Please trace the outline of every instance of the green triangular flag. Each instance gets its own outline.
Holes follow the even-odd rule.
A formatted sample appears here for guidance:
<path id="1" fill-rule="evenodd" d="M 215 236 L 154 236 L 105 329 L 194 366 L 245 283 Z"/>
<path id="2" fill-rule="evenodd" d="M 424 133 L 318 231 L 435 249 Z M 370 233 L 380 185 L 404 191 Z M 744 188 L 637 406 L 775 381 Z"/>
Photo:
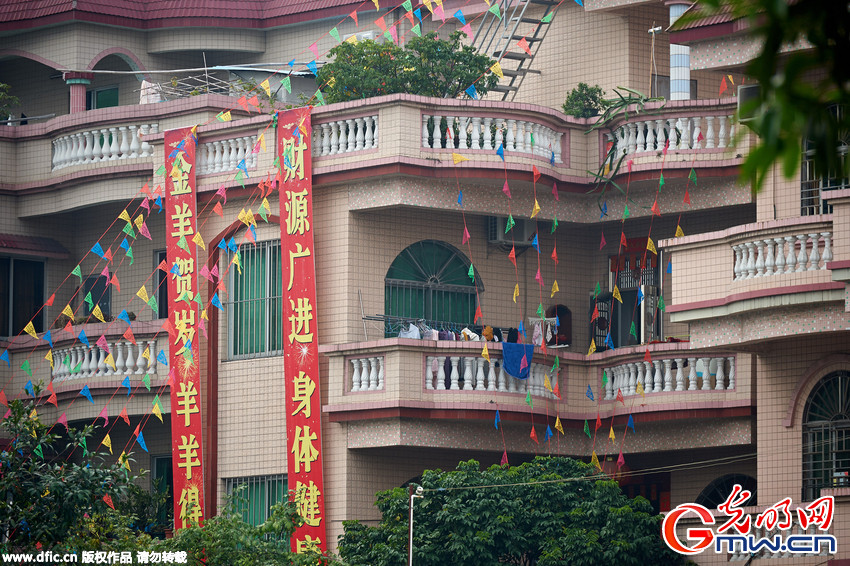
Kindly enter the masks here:
<path id="1" fill-rule="evenodd" d="M 274 115 L 272 123 L 272 128 L 276 128 L 278 123 L 278 114 L 277 111 Z"/>
<path id="2" fill-rule="evenodd" d="M 549 233 L 554 233 L 558 226 L 558 222 L 557 218 L 555 218 L 552 225 L 551 232 Z"/>
<path id="3" fill-rule="evenodd" d="M 316 97 L 319 102 L 318 106 L 325 105 L 324 97 L 323 96 L 320 90 L 317 89 L 317 90 L 314 96 Z"/>
<path id="4" fill-rule="evenodd" d="M 335 27 L 329 31 L 329 35 L 331 35 L 337 42 L 341 42 L 340 36 L 337 28 Z"/>
<path id="5" fill-rule="evenodd" d="M 544 318 L 544 312 L 542 304 L 539 304 L 537 311 L 536 311 L 538 316 L 541 318 Z"/>
<path id="6" fill-rule="evenodd" d="M 77 365 L 72 368 L 72 373 L 79 373 L 81 370 L 82 365 L 82 361 L 80 361 Z"/>
<path id="7" fill-rule="evenodd" d="M 608 383 L 607 372 L 605 371 L 603 371 L 602 382 L 602 387 L 604 388 L 607 384 Z"/>
<path id="8" fill-rule="evenodd" d="M 289 76 L 285 76 L 281 82 L 281 83 L 286 90 L 287 92 L 291 94 L 291 80 Z"/>
<path id="9" fill-rule="evenodd" d="M 279 169 L 280 167 L 280 160 L 279 156 L 276 156 L 273 162 L 273 166 L 274 168 Z"/>
<path id="10" fill-rule="evenodd" d="M 134 261 L 134 257 L 132 249 L 129 245 L 127 251 L 126 255 L 130 260 L 130 265 L 132 265 Z"/>
<path id="11" fill-rule="evenodd" d="M 559 358 L 557 357 L 556 356 L 555 361 L 551 369 L 551 371 L 553 374 L 558 367 L 559 369 Z"/>
<path id="12" fill-rule="evenodd" d="M 600 295 L 601 291 L 600 285 L 597 281 L 594 293 L 594 297 L 598 297 Z"/>
<path id="13" fill-rule="evenodd" d="M 509 214 L 509 216 L 506 222 L 505 234 L 506 234 L 515 226 L 515 222 L 511 214 Z"/>
<path id="14" fill-rule="evenodd" d="M 393 38 L 391 32 L 388 30 L 384 32 L 384 38 L 388 41 L 392 43 L 393 42 Z"/>
<path id="15" fill-rule="evenodd" d="M 181 236 L 176 245 L 180 248 L 188 252 L 189 250 L 187 242 L 185 235 Z M 241 173 L 241 171 L 238 172 Z"/>
<path id="16" fill-rule="evenodd" d="M 266 211 L 264 207 L 261 207 L 258 211 L 259 214 L 263 220 L 268 224 L 268 220 Z"/>
<path id="17" fill-rule="evenodd" d="M 659 181 L 659 185 L 660 187 L 664 186 L 665 182 L 664 180 L 663 173 L 661 173 L 660 176 Z"/>
<path id="18" fill-rule="evenodd" d="M 535 140 L 533 132 L 532 134 L 531 132 L 530 137 L 532 148 L 535 144 Z"/>
<path id="19" fill-rule="evenodd" d="M 589 425 L 587 419 L 585 419 L 584 427 L 584 431 L 588 438 L 592 438 Z"/>
<path id="20" fill-rule="evenodd" d="M 158 313 L 158 304 L 155 296 L 151 296 L 148 302 L 147 303 L 148 305 L 154 313 Z"/>
<path id="21" fill-rule="evenodd" d="M 527 393 L 525 401 L 529 406 L 533 408 L 533 403 L 530 390 L 526 392 Z"/>
<path id="22" fill-rule="evenodd" d="M 158 175 L 165 175 L 166 171 L 165 165 L 163 163 L 157 170 L 155 174 Z"/>
<path id="23" fill-rule="evenodd" d="M 123 229 L 123 232 L 127 234 L 132 238 L 136 238 L 136 234 L 131 224 L 127 224 Z"/>
<path id="24" fill-rule="evenodd" d="M 21 365 L 21 369 L 25 372 L 31 377 L 32 377 L 32 371 L 30 365 L 29 360 L 24 360 L 22 364 Z"/>
<path id="25" fill-rule="evenodd" d="M 201 297 L 200 292 L 196 292 L 196 294 L 193 300 L 199 307 L 199 309 L 203 310 L 203 301 Z"/>
<path id="26" fill-rule="evenodd" d="M 81 284 L 82 282 L 82 278 L 80 265 L 78 265 L 72 270 L 71 274 L 76 275 L 79 279 Z"/>
<path id="27" fill-rule="evenodd" d="M 405 0 L 402 4 L 403 8 L 408 12 L 412 11 L 412 5 L 410 0 Z"/>
<path id="28" fill-rule="evenodd" d="M 474 280 L 474 268 L 473 264 L 470 264 L 468 272 L 468 276 L 473 282 Z"/>
<path id="29" fill-rule="evenodd" d="M 416 25 L 411 28 L 411 32 L 420 37 L 421 37 L 421 33 L 420 24 L 417 23 Z"/>
<path id="30" fill-rule="evenodd" d="M 33 452 L 43 459 L 44 458 L 42 448 L 40 444 L 34 448 Z"/>
<path id="31" fill-rule="evenodd" d="M 658 301 L 658 309 L 662 311 L 666 310 L 665 309 L 665 304 L 663 298 L 664 297 L 659 296 Z"/>
<path id="32" fill-rule="evenodd" d="M 191 351 L 187 348 L 184 348 L 182 354 L 182 355 L 187 361 L 192 362 L 193 360 L 193 355 Z"/>
<path id="33" fill-rule="evenodd" d="M 493 13 L 500 21 L 502 18 L 498 4 L 494 3 L 495 4 L 492 4 L 488 11 L 488 12 Z"/>
<path id="34" fill-rule="evenodd" d="M 692 168 L 690 171 L 688 178 L 696 187 L 697 184 L 697 176 L 695 170 Z"/>
<path id="35" fill-rule="evenodd" d="M 90 290 L 86 295 L 84 299 L 84 302 L 89 306 L 89 310 L 93 309 L 93 305 L 94 307 L 92 296 Z"/>
<path id="36" fill-rule="evenodd" d="M 70 362 L 71 360 L 70 355 L 65 355 L 67 356 L 63 359 L 63 363 L 67 366 L 70 366 Z"/>
<path id="37" fill-rule="evenodd" d="M 551 12 L 542 18 L 541 22 L 544 23 L 549 23 L 553 20 L 554 12 Z"/>
<path id="38" fill-rule="evenodd" d="M 176 299 L 176 302 L 184 301 L 191 304 L 192 298 L 188 291 L 184 290 L 182 294 Z"/>
<path id="39" fill-rule="evenodd" d="M 245 188 L 244 175 L 244 173 L 240 170 L 236 172 L 235 179 L 236 180 L 242 185 L 243 189 Z"/>
<path id="40" fill-rule="evenodd" d="M 160 410 L 160 412 L 164 412 L 164 408 L 161 403 L 161 401 L 159 395 L 156 395 L 156 396 L 152 404 L 152 406 L 158 406 Z"/>
<path id="41" fill-rule="evenodd" d="M 625 219 L 629 217 L 630 216 L 630 212 L 628 207 L 629 206 L 625 205 L 623 213 L 623 219 Z"/>
<path id="42" fill-rule="evenodd" d="M 150 378 L 149 374 L 146 373 L 142 379 L 143 384 L 145 385 L 148 391 L 150 391 Z"/>
<path id="43" fill-rule="evenodd" d="M 629 333 L 636 339 L 637 339 L 635 323 L 634 320 L 631 324 L 630 331 Z"/>

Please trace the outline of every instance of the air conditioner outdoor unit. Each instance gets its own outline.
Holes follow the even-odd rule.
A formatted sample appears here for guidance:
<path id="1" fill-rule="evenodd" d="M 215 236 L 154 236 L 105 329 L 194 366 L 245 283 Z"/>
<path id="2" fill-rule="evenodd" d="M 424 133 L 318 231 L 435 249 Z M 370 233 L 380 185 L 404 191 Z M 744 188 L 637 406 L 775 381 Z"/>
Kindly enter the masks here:
<path id="1" fill-rule="evenodd" d="M 738 85 L 737 108 L 738 121 L 745 124 L 752 121 L 756 116 L 757 109 L 753 106 L 760 96 L 760 85 L 755 84 L 751 85 Z"/>
<path id="2" fill-rule="evenodd" d="M 515 224 L 512 230 L 505 234 L 507 218 L 503 217 L 488 217 L 488 242 L 492 244 L 500 244 L 514 245 L 518 248 L 531 246 L 537 225 L 534 221 L 522 219 L 515 219 Z"/>

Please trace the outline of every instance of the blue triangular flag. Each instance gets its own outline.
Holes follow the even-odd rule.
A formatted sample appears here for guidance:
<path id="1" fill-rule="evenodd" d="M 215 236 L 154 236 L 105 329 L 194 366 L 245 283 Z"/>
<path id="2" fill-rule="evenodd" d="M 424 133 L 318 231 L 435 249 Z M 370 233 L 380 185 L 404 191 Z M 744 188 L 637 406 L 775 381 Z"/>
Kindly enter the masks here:
<path id="1" fill-rule="evenodd" d="M 31 380 L 26 383 L 24 388 L 27 393 L 31 396 L 35 396 L 34 388 L 32 383 Z"/>
<path id="2" fill-rule="evenodd" d="M 613 350 L 615 347 L 609 330 L 606 337 L 605 342 L 606 346 Z"/>
<path id="3" fill-rule="evenodd" d="M 233 252 L 235 252 L 238 250 L 238 246 L 235 241 L 234 237 L 231 237 L 227 245 L 229 250 Z"/>
<path id="4" fill-rule="evenodd" d="M 177 144 L 176 149 L 179 151 L 183 150 L 185 146 L 185 139 L 183 139 Z"/>
<path id="5" fill-rule="evenodd" d="M 600 219 L 607 215 L 607 201 L 604 201 L 601 210 Z"/>
<path id="6" fill-rule="evenodd" d="M 634 423 L 632 415 L 630 413 L 627 425 L 628 428 L 631 428 L 635 433 Z"/>
<path id="7" fill-rule="evenodd" d="M 525 330 L 522 321 L 520 321 L 518 328 L 518 333 L 523 335 L 523 336 L 527 338 Z"/>
<path id="8" fill-rule="evenodd" d="M 217 245 L 217 247 L 225 251 L 227 251 L 227 244 L 224 238 L 222 238 L 220 242 Z"/>
<path id="9" fill-rule="evenodd" d="M 102 258 L 104 257 L 104 253 L 102 248 L 98 241 L 91 249 L 92 252 L 96 254 L 100 257 Z"/>
<path id="10" fill-rule="evenodd" d="M 121 248 L 127 250 L 130 248 L 128 241 L 125 236 L 122 241 L 120 245 Z"/>
<path id="11" fill-rule="evenodd" d="M 498 410 L 497 410 L 495 414 L 495 418 L 494 423 L 495 428 L 497 429 L 499 428 L 500 418 L 500 414 Z"/>
<path id="12" fill-rule="evenodd" d="M 237 165 L 237 169 L 241 169 L 247 178 L 248 176 L 247 168 L 244 157 Z"/>
<path id="13" fill-rule="evenodd" d="M 257 235 L 255 227 L 252 224 L 249 228 L 249 229 L 251 232 L 254 240 L 256 241 L 257 239 Z"/>
<path id="14" fill-rule="evenodd" d="M 666 272 L 669 274 L 673 273 L 672 272 L 672 260 L 670 260 L 667 265 Z"/>
<path id="15" fill-rule="evenodd" d="M 500 145 L 496 152 L 502 160 L 504 163 L 504 148 L 503 144 L 500 143 Z"/>
<path id="16" fill-rule="evenodd" d="M 556 314 L 555 319 L 555 323 L 554 323 L 556 328 L 560 326 L 559 318 Z"/>
<path id="17" fill-rule="evenodd" d="M 185 346 L 191 353 L 192 349 L 192 344 L 191 339 L 187 339 L 185 342 Z"/>
<path id="18" fill-rule="evenodd" d="M 211 300 L 211 304 L 221 310 L 223 310 L 223 308 L 219 298 L 218 295 L 217 291 L 216 291 L 213 296 Z"/>
<path id="19" fill-rule="evenodd" d="M 586 393 L 586 396 L 592 401 L 594 401 L 594 397 L 591 385 L 588 385 Z"/>
<path id="20" fill-rule="evenodd" d="M 93 405 L 93 401 L 91 393 L 88 386 L 86 384 L 80 392 L 80 394 L 87 398 Z"/>
<path id="21" fill-rule="evenodd" d="M 555 155 L 554 151 L 551 152 L 550 161 L 550 165 L 554 165 L 555 163 Z"/>
<path id="22" fill-rule="evenodd" d="M 641 304 L 644 298 L 644 296 L 641 289 L 638 289 L 637 296 L 637 303 L 640 304 Z"/>
<path id="23" fill-rule="evenodd" d="M 137 441 L 140 447 L 147 452 L 148 452 L 145 441 L 143 435 L 143 434 L 140 429 L 137 437 Z"/>
<path id="24" fill-rule="evenodd" d="M 414 13 L 416 17 L 420 22 L 421 23 L 422 22 L 421 9 L 422 8 L 418 8 L 414 10 Z"/>
<path id="25" fill-rule="evenodd" d="M 0 360 L 6 361 L 7 365 L 7 367 L 10 367 L 10 360 L 8 350 L 4 350 L 3 354 L 1 355 L 0 356 Z"/>
<path id="26" fill-rule="evenodd" d="M 468 87 L 465 91 L 468 96 L 472 99 L 475 100 L 479 99 L 479 96 L 475 88 L 474 84 Z"/>
<path id="27" fill-rule="evenodd" d="M 462 24 L 466 24 L 466 21 L 464 16 L 461 10 L 459 9 L 454 15 Z"/>
<path id="28" fill-rule="evenodd" d="M 155 200 L 155 205 L 160 209 L 157 211 L 161 213 L 163 208 L 162 203 L 162 199 L 161 195 L 157 195 L 156 199 Z"/>
<path id="29" fill-rule="evenodd" d="M 53 347 L 52 335 L 50 330 L 49 330 L 44 334 L 43 339 L 48 342 L 51 348 Z"/>
<path id="30" fill-rule="evenodd" d="M 172 267 L 169 273 L 177 275 L 180 275 L 180 269 L 176 262 Z"/>
<path id="31" fill-rule="evenodd" d="M 128 315 L 127 311 L 123 308 L 120 314 L 119 314 L 117 318 L 122 321 L 126 322 L 129 326 L 131 322 Z"/>
<path id="32" fill-rule="evenodd" d="M 540 250 L 538 242 L 538 235 L 536 232 L 532 240 L 532 246 L 539 254 Z"/>
<path id="33" fill-rule="evenodd" d="M 462 206 L 463 196 L 462 190 L 460 190 L 458 196 L 458 201 L 457 199 L 458 204 Z"/>
<path id="34" fill-rule="evenodd" d="M 160 350 L 157 356 L 157 361 L 167 366 L 168 364 L 168 359 L 164 351 Z"/>
<path id="35" fill-rule="evenodd" d="M 309 69 L 313 75 L 317 75 L 317 66 L 315 61 L 311 61 L 307 63 L 308 70 Z"/>
<path id="36" fill-rule="evenodd" d="M 90 344 L 85 333 L 83 329 L 82 328 L 78 336 L 79 340 L 85 345 L 90 347 Z"/>
<path id="37" fill-rule="evenodd" d="M 294 59 L 292 60 L 287 64 L 291 67 L 292 68 L 293 68 L 295 63 L 295 59 Z"/>
<path id="38" fill-rule="evenodd" d="M 124 380 L 122 381 L 121 386 L 123 386 L 127 388 L 127 395 L 129 398 L 131 391 L 131 382 L 130 384 L 129 376 L 125 376 Z"/>
<path id="39" fill-rule="evenodd" d="M 544 437 L 544 442 L 549 440 L 553 435 L 551 428 L 548 424 L 547 427 L 547 429 L 545 434 Z"/>

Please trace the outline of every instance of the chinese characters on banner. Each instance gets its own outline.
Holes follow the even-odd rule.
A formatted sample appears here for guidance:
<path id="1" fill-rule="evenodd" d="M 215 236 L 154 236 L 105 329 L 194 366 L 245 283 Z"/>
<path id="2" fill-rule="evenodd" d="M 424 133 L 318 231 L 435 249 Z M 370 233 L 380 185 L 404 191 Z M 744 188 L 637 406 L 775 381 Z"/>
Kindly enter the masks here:
<path id="1" fill-rule="evenodd" d="M 292 536 L 292 550 L 300 553 L 312 549 L 326 552 L 326 540 L 322 464 L 321 410 L 318 367 L 318 347 L 313 226 L 311 154 L 311 121 L 309 107 L 280 113 L 278 119 L 277 155 L 280 163 L 281 183 L 279 187 L 283 294 L 283 339 L 286 410 L 288 476 L 289 489 L 296 491 L 295 500 L 305 523 Z"/>
<path id="2" fill-rule="evenodd" d="M 164 139 L 166 176 L 165 189 L 166 237 L 168 316 L 172 328 L 169 335 L 169 377 L 171 384 L 171 421 L 175 528 L 179 528 L 202 523 L 204 510 L 202 441 L 200 403 L 199 347 L 196 338 L 200 320 L 196 248 L 197 219 L 195 169 L 196 139 L 192 127 L 165 131 Z"/>

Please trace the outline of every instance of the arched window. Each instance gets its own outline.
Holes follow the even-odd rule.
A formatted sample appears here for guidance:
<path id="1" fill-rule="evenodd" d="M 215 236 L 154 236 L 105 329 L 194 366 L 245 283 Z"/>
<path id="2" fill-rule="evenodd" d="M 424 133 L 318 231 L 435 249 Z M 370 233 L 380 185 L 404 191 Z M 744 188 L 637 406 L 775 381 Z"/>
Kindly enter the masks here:
<path id="1" fill-rule="evenodd" d="M 850 423 L 850 371 L 836 371 L 825 376 L 814 388 L 808 398 L 803 415 L 803 501 L 810 501 L 819 497 L 821 488 L 850 486 Z"/>
<path id="2" fill-rule="evenodd" d="M 484 290 L 476 270 L 474 283 L 469 276 L 470 261 L 458 250 L 446 243 L 433 240 L 423 240 L 406 248 L 395 258 L 387 272 L 385 283 L 385 314 L 391 317 L 414 320 L 422 319 L 433 322 L 446 322 L 461 325 L 472 325 L 476 310 L 476 285 L 479 292 Z"/>
<path id="3" fill-rule="evenodd" d="M 746 506 L 756 505 L 757 499 L 757 484 L 756 479 L 748 475 L 742 474 L 727 474 L 712 481 L 700 494 L 696 499 L 695 503 L 702 505 L 710 509 L 715 509 L 719 505 L 726 501 L 736 484 L 741 485 L 743 489 L 752 493 L 751 497 L 747 501 L 742 504 Z"/>

